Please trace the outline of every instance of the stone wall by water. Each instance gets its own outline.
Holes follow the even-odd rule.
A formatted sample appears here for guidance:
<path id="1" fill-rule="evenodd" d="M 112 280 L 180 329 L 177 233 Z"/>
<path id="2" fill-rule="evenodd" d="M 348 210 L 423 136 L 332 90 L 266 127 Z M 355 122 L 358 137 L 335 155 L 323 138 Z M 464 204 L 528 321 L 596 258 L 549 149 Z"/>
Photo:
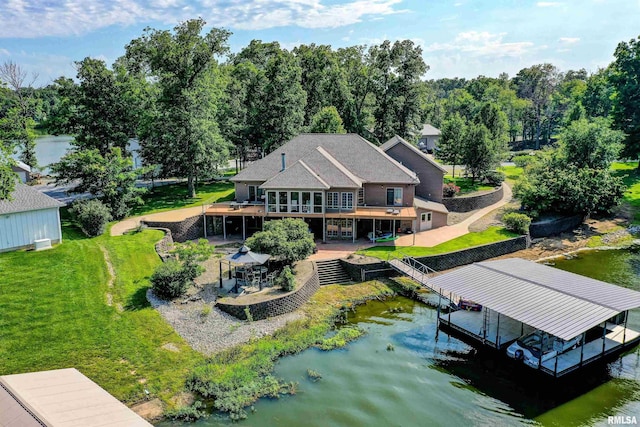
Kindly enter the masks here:
<path id="1" fill-rule="evenodd" d="M 568 217 L 554 218 L 533 222 L 530 224 L 530 235 L 534 238 L 545 237 L 558 234 L 564 232 L 573 230 L 579 226 L 584 220 L 584 218 L 581 214 Z"/>
<path id="2" fill-rule="evenodd" d="M 530 240 L 529 236 L 524 235 L 518 237 L 498 242 L 492 243 L 452 252 L 424 257 L 415 258 L 420 262 L 437 271 L 441 271 L 481 261 L 511 253 L 528 248 L 530 244 Z M 363 264 L 350 262 L 347 258 L 341 261 L 344 268 L 354 281 L 368 280 L 380 277 L 388 277 L 396 275 L 396 271 L 388 266 L 387 262 L 382 261 Z"/>
<path id="3" fill-rule="evenodd" d="M 430 268 L 437 271 L 441 271 L 489 259 L 528 248 L 530 244 L 530 240 L 529 236 L 525 235 L 503 241 L 483 245 L 448 253 L 417 258 L 416 259 Z"/>
<path id="4" fill-rule="evenodd" d="M 173 240 L 180 243 L 204 237 L 203 220 L 202 215 L 192 216 L 181 221 L 172 222 L 164 221 L 148 221 L 144 220 L 141 222 L 149 227 L 169 229 L 172 234 Z"/>
<path id="5" fill-rule="evenodd" d="M 261 320 L 295 311 L 297 309 L 307 302 L 312 295 L 320 288 L 319 278 L 314 264 L 314 269 L 313 273 L 308 280 L 295 290 L 277 297 L 268 300 L 250 304 L 237 303 L 217 303 L 216 307 L 229 314 L 241 320 L 247 320 L 245 309 L 248 309 L 253 320 Z"/>
<path id="6" fill-rule="evenodd" d="M 479 195 L 471 196 L 462 196 L 450 198 L 443 198 L 442 202 L 450 212 L 467 212 L 489 206 L 501 200 L 504 193 L 504 188 L 502 184 L 500 187 L 490 192 Z"/>

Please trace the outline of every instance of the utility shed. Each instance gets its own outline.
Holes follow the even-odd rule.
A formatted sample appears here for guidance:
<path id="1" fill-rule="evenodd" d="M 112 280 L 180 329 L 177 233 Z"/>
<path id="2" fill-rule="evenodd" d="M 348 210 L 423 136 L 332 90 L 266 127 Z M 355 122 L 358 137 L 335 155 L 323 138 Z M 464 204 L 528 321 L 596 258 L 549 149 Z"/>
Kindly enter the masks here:
<path id="1" fill-rule="evenodd" d="M 39 242 L 61 243 L 62 238 L 59 209 L 64 204 L 27 185 L 17 182 L 15 189 L 11 195 L 11 200 L 0 200 L 0 252 L 15 250 L 23 248 L 32 248 Z"/>
<path id="2" fill-rule="evenodd" d="M 74 368 L 3 376 L 0 377 L 0 427 L 95 427 L 99 426 L 110 427 L 147 427 L 151 425 L 95 383 Z"/>

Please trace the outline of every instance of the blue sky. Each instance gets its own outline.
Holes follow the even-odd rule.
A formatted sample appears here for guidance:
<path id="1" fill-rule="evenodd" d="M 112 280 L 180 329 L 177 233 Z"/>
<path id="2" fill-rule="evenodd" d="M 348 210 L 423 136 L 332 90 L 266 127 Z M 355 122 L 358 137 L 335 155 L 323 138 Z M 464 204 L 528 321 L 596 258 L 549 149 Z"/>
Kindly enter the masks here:
<path id="1" fill-rule="evenodd" d="M 425 61 L 431 68 L 424 78 L 494 76 L 506 71 L 512 77 L 519 69 L 538 63 L 551 62 L 563 70 L 584 68 L 593 72 L 611 62 L 616 43 L 640 36 L 640 0 L 569 0 L 547 1 L 517 0 L 160 0 L 0 0 L 0 62 L 11 60 L 38 74 L 37 84 L 46 85 L 60 75 L 75 77 L 73 62 L 88 56 L 103 59 L 109 64 L 124 53 L 124 47 L 131 39 L 139 37 L 146 26 L 159 29 L 170 28 L 180 21 L 201 16 L 212 26 L 227 28 L 233 32 L 229 42 L 232 51 L 237 51 L 254 39 L 277 41 L 288 50 L 302 43 L 330 44 L 335 48 L 360 44 L 370 45 L 386 40 L 411 39 L 422 47 Z"/>

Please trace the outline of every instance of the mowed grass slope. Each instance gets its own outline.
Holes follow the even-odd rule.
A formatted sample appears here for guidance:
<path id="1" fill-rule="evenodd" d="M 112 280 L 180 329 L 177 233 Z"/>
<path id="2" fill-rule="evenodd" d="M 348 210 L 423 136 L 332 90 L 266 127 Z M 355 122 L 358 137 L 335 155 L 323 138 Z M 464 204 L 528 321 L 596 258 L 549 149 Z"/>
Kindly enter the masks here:
<path id="1" fill-rule="evenodd" d="M 376 246 L 356 252 L 359 254 L 370 256 L 386 260 L 392 258 L 400 258 L 406 255 L 414 257 L 419 257 L 444 253 L 464 249 L 489 243 L 496 242 L 519 236 L 518 234 L 508 231 L 502 227 L 496 226 L 492 226 L 481 232 L 473 232 L 432 247 L 406 246 L 397 247 L 393 246 Z"/>
<path id="2" fill-rule="evenodd" d="M 623 197 L 623 203 L 627 203 L 630 208 L 632 217 L 632 223 L 636 224 L 640 224 L 640 175 L 638 172 L 638 162 L 614 162 L 611 167 L 612 171 L 615 176 L 621 177 L 624 183 L 627 188 Z"/>
<path id="3" fill-rule="evenodd" d="M 197 187 L 196 192 L 196 197 L 192 198 L 187 196 L 187 187 L 186 183 L 174 184 L 158 187 L 151 189 L 143 196 L 144 204 L 133 209 L 130 216 L 136 216 L 167 211 L 175 209 L 199 206 L 206 204 L 231 200 L 234 198 L 234 183 L 221 181 L 208 184 L 202 184 Z"/>
<path id="4" fill-rule="evenodd" d="M 189 348 L 184 342 L 148 303 L 144 296 L 149 285 L 148 278 L 159 261 L 153 245 L 163 236 L 159 231 L 146 231 L 133 235 L 114 237 L 107 236 L 91 239 L 80 238 L 75 230 L 65 226 L 64 233 L 68 239 L 51 250 L 40 252 L 17 252 L 0 254 L 0 375 L 58 368 L 75 367 L 122 401 L 130 403 L 146 398 L 145 389 L 166 402 L 183 389 L 186 374 L 204 357 Z M 117 276 L 109 287 L 110 277 L 101 247 L 107 251 Z M 107 293 L 111 295 L 112 305 L 108 305 Z"/>

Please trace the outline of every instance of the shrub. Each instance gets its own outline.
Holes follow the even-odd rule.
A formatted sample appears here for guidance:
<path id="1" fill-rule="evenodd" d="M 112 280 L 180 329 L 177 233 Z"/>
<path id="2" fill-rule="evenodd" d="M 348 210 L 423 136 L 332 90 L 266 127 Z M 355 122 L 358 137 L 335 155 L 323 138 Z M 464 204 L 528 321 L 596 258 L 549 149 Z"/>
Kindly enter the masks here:
<path id="1" fill-rule="evenodd" d="M 290 267 L 289 266 L 285 266 L 278 276 L 276 280 L 276 284 L 281 287 L 285 291 L 291 291 L 295 289 L 295 277 Z"/>
<path id="2" fill-rule="evenodd" d="M 171 410 L 166 412 L 166 417 L 174 421 L 193 422 L 208 416 L 207 412 L 204 410 L 204 406 L 201 401 L 196 401 L 193 405 L 184 407 L 177 409 Z"/>
<path id="3" fill-rule="evenodd" d="M 513 161 L 517 167 L 524 168 L 534 160 L 535 160 L 535 156 L 529 155 L 521 155 L 513 157 Z"/>
<path id="4" fill-rule="evenodd" d="M 505 179 L 506 175 L 503 172 L 495 170 L 491 170 L 493 171 L 488 171 L 485 175 L 485 179 L 490 185 L 497 186 L 501 184 Z"/>
<path id="5" fill-rule="evenodd" d="M 452 197 L 456 195 L 456 194 L 460 192 L 460 187 L 455 185 L 454 183 L 448 183 L 443 185 L 443 196 L 446 197 Z"/>
<path id="6" fill-rule="evenodd" d="M 258 232 L 246 240 L 246 245 L 256 252 L 269 254 L 285 264 L 291 264 L 297 261 L 304 259 L 313 253 L 315 246 L 313 234 L 309 230 L 309 226 L 304 220 L 295 218 L 287 218 L 282 220 L 274 220 L 265 222 L 264 227 L 264 231 Z"/>
<path id="7" fill-rule="evenodd" d="M 75 201 L 71 210 L 84 234 L 90 237 L 99 236 L 105 232 L 107 224 L 112 218 L 108 207 L 99 200 L 95 199 Z"/>
<path id="8" fill-rule="evenodd" d="M 529 234 L 529 227 L 531 223 L 531 219 L 528 215 L 512 212 L 504 215 L 502 220 L 507 230 L 515 232 L 521 234 Z"/>
<path id="9" fill-rule="evenodd" d="M 185 270 L 181 263 L 175 260 L 170 260 L 158 266 L 151 277 L 152 289 L 157 296 L 164 299 L 172 299 L 184 295 L 188 287 L 189 283 Z"/>

